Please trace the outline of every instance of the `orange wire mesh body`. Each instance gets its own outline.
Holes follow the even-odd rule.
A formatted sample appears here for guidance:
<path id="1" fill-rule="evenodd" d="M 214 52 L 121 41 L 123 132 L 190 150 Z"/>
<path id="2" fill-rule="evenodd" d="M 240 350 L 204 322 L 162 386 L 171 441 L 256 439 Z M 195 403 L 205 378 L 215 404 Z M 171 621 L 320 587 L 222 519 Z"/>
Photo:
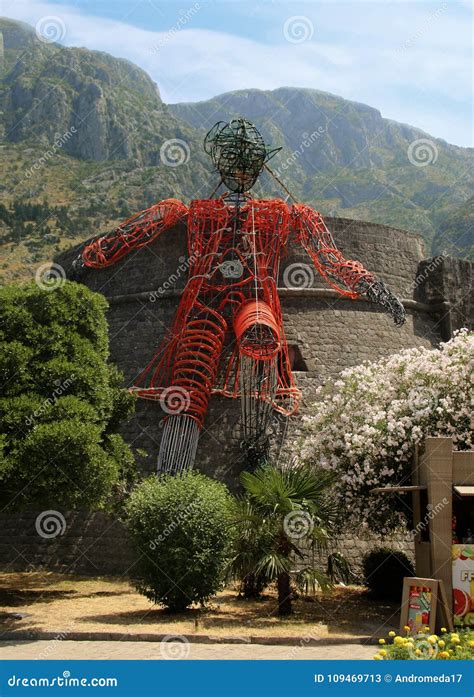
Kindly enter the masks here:
<path id="1" fill-rule="evenodd" d="M 167 199 L 128 219 L 118 228 L 108 235 L 101 236 L 95 239 L 84 248 L 83 255 L 84 265 L 95 268 L 102 268 L 114 264 L 127 254 L 132 248 L 137 249 L 151 243 L 159 235 L 162 230 L 173 226 L 181 219 L 185 218 L 187 214 L 187 207 L 177 199 Z"/>
<path id="2" fill-rule="evenodd" d="M 280 349 L 280 328 L 276 320 L 272 310 L 264 301 L 249 301 L 241 307 L 234 320 L 234 330 L 240 346 L 241 353 L 249 356 L 257 360 L 263 360 L 272 358 L 277 354 Z M 256 336 L 251 334 L 261 328 L 267 329 L 267 333 L 261 332 Z"/>
<path id="3" fill-rule="evenodd" d="M 350 297 L 357 297 L 357 283 L 362 279 L 370 280 L 373 276 L 357 262 L 346 261 L 337 248 L 319 213 L 301 204 L 290 206 L 281 200 L 246 200 L 234 206 L 222 199 L 194 200 L 189 207 L 174 199 L 168 199 L 129 219 L 113 233 L 95 239 L 83 251 L 84 264 L 96 268 L 112 265 L 134 249 L 151 243 L 162 232 L 187 217 L 188 233 L 189 276 L 171 329 L 151 361 L 139 376 L 131 390 L 141 397 L 162 402 L 166 392 L 174 388 L 186 396 L 178 412 L 162 408 L 170 414 L 184 412 L 202 427 L 211 393 L 216 393 L 232 398 L 241 397 L 241 369 L 243 356 L 259 361 L 275 360 L 277 388 L 271 392 L 263 388 L 260 397 L 277 411 L 287 416 L 297 412 L 300 394 L 293 377 L 277 288 L 280 259 L 292 230 L 313 261 L 320 274 L 341 293 Z"/>
<path id="4" fill-rule="evenodd" d="M 171 377 L 173 387 L 181 388 L 186 396 L 185 403 L 186 413 L 197 421 L 201 428 L 207 409 L 208 403 L 217 375 L 218 365 L 226 330 L 226 321 L 216 313 L 206 311 L 203 317 L 198 317 L 190 320 L 185 327 L 180 338 L 175 355 Z"/>
<path id="5" fill-rule="evenodd" d="M 354 299 L 360 295 L 355 289 L 362 279 L 366 279 L 369 283 L 374 280 L 373 274 L 366 270 L 359 262 L 345 259 L 342 254 L 337 248 L 321 214 L 304 204 L 294 204 L 292 208 L 292 219 L 297 238 L 308 253 L 320 275 L 324 277 L 328 283 L 340 293 Z"/>

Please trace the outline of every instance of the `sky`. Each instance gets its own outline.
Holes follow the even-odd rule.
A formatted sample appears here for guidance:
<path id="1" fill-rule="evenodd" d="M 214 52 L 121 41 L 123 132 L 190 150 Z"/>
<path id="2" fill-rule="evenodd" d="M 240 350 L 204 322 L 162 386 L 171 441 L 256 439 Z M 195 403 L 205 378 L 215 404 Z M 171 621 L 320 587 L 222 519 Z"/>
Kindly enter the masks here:
<path id="1" fill-rule="evenodd" d="M 101 50 L 132 61 L 147 71 L 158 86 L 163 100 L 168 103 L 205 100 L 223 92 L 246 88 L 273 89 L 283 86 L 307 87 L 329 92 L 379 109 L 384 117 L 412 125 L 456 145 L 473 146 L 473 0 L 373 0 L 285 2 L 278 0 L 179 0 L 58 0 L 1 0 L 2 15 L 34 25 L 49 40 L 53 39 L 64 45 Z"/>

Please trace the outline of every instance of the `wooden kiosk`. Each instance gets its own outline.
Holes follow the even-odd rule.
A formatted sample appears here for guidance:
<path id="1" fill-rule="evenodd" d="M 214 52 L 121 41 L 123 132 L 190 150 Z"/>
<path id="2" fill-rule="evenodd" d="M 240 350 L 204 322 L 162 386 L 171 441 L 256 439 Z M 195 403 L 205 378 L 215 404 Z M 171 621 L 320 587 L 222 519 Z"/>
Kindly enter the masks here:
<path id="1" fill-rule="evenodd" d="M 412 493 L 414 543 L 416 575 L 428 579 L 442 580 L 448 600 L 448 606 L 455 623 L 459 625 L 474 626 L 474 451 L 454 451 L 451 437 L 429 437 L 425 439 L 423 452 L 414 452 L 411 485 L 373 489 L 374 493 Z"/>

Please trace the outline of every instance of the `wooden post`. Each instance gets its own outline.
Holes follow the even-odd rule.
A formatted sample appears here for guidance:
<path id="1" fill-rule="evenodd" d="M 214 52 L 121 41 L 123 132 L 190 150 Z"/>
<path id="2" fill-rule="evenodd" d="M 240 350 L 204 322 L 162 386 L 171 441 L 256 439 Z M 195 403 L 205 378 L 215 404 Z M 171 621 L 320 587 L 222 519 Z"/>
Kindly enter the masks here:
<path id="1" fill-rule="evenodd" d="M 453 455 L 453 446 L 452 439 L 447 437 L 428 437 L 425 441 L 425 451 L 420 464 L 420 473 L 426 481 L 429 507 L 429 520 L 431 577 L 441 579 L 444 583 L 450 608 L 452 608 L 452 530 L 451 526 L 452 516 Z"/>
<path id="2" fill-rule="evenodd" d="M 414 545 L 415 565 L 416 575 L 419 577 L 428 578 L 431 574 L 431 563 L 429 542 L 424 541 L 422 535 L 422 527 L 426 523 L 422 520 L 424 513 L 421 503 L 421 491 L 412 491 L 413 521 L 413 528 L 415 532 L 413 541 Z M 416 486 L 426 486 L 426 479 L 423 475 L 423 471 L 420 465 L 420 452 L 419 447 L 416 443 L 413 450 L 412 465 L 412 484 Z"/>

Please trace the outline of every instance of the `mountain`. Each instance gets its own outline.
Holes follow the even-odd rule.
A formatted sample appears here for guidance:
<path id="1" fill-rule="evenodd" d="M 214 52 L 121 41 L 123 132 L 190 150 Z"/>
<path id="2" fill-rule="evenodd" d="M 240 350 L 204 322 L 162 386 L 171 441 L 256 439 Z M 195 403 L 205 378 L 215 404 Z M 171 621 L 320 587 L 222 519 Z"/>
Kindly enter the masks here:
<path id="1" fill-rule="evenodd" d="M 0 274 L 4 281 L 31 277 L 40 263 L 71 245 L 118 224 L 123 218 L 161 199 L 171 196 L 188 200 L 209 195 L 219 181 L 202 146 L 203 135 L 217 121 L 242 115 L 254 121 L 270 144 L 284 148 L 269 164 L 295 195 L 326 213 L 392 224 L 424 235 L 429 253 L 449 238 L 449 249 L 464 257 L 472 254 L 472 209 L 466 203 L 473 191 L 469 174 L 470 150 L 450 145 L 411 127 L 383 119 L 376 109 L 315 90 L 284 88 L 272 91 L 246 90 L 225 94 L 197 104 L 164 105 L 157 86 L 143 70 L 127 61 L 99 52 L 40 41 L 29 25 L 0 18 L 0 164 L 3 174 L 0 189 Z M 428 138 L 432 164 L 417 167 L 418 151 L 408 155 L 412 142 Z M 279 185 L 265 173 L 254 191 L 258 195 L 286 196 Z"/>
<path id="2" fill-rule="evenodd" d="M 439 211 L 436 215 L 437 225 L 437 231 L 433 240 L 433 251 L 438 254 L 445 252 L 452 256 L 460 256 L 474 261 L 474 246 L 473 242 L 474 220 L 474 195 L 461 205 L 447 205 L 439 209 Z"/>
<path id="3" fill-rule="evenodd" d="M 437 210 L 447 204 L 456 209 L 461 208 L 472 192 L 472 149 L 457 147 L 413 127 L 383 118 L 377 109 L 316 90 L 284 87 L 271 91 L 243 90 L 220 95 L 208 101 L 170 105 L 170 111 L 203 133 L 216 121 L 244 115 L 257 124 L 269 144 L 283 146 L 283 151 L 269 163 L 296 197 L 315 205 L 323 212 L 388 224 L 422 233 L 427 243 L 428 252 L 438 231 Z M 472 230 L 463 237 L 458 249 L 459 254 L 474 247 L 474 234 Z"/>
<path id="4" fill-rule="evenodd" d="M 3 36 L 3 67 L 1 105 L 3 115 L 3 139 L 9 143 L 51 144 L 57 136 L 74 129 L 73 136 L 63 144 L 63 152 L 77 158 L 95 161 L 135 159 L 138 164 L 156 165 L 159 161 L 161 143 L 168 138 L 192 138 L 191 130 L 174 118 L 161 100 L 157 86 L 145 72 L 128 61 L 115 58 L 105 53 L 78 48 L 67 48 L 39 41 L 34 32 L 28 25 L 2 19 L 0 26 Z"/>
<path id="5" fill-rule="evenodd" d="M 2 171 L 0 190 L 0 234 L 3 261 L 0 271 L 5 281 L 31 276 L 34 265 L 68 246 L 117 223 L 122 219 L 162 198 L 173 196 L 186 199 L 196 192 L 206 195 L 204 184 L 211 176 L 199 133 L 173 115 L 162 101 L 157 87 L 145 72 L 131 63 L 104 53 L 80 48 L 68 48 L 39 41 L 33 29 L 26 24 L 0 18 L 0 46 L 4 46 L 0 54 L 0 164 Z M 188 166 L 175 166 L 181 162 L 186 162 Z"/>

